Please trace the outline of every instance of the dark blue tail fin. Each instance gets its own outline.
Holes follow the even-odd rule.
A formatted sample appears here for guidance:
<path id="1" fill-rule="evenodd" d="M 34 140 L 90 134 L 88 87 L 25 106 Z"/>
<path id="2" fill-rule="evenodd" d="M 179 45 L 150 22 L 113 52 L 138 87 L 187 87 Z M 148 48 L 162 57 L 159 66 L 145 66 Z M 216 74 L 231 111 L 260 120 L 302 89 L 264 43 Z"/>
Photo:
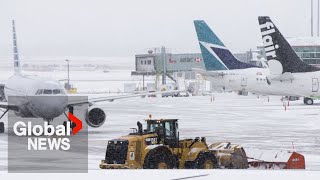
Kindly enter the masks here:
<path id="1" fill-rule="evenodd" d="M 281 74 L 287 72 L 295 73 L 304 72 L 308 72 L 319 71 L 320 69 L 316 67 L 310 65 L 302 61 L 300 57 L 296 53 L 280 32 L 277 28 L 273 23 L 269 17 L 265 16 L 261 16 L 258 18 L 263 42 L 269 66 L 271 73 L 276 74 Z"/>
<path id="2" fill-rule="evenodd" d="M 194 23 L 198 38 L 199 43 L 203 58 L 205 64 L 206 70 L 212 70 L 243 69 L 255 67 L 258 67 L 250 64 L 244 63 L 236 59 L 233 55 L 224 45 L 216 35 L 203 20 L 195 20 Z"/>

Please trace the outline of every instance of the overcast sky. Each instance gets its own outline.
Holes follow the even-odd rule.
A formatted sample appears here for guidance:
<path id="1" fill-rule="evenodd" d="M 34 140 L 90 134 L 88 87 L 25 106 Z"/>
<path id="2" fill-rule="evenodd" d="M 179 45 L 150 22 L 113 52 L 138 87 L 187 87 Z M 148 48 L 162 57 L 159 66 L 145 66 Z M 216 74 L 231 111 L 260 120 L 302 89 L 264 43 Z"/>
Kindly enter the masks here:
<path id="1" fill-rule="evenodd" d="M 21 54 L 27 57 L 42 56 L 84 56 L 109 57 L 132 56 L 137 53 L 143 53 L 150 47 L 157 47 L 164 45 L 173 52 L 200 52 L 192 20 L 200 19 L 205 20 L 225 44 L 234 52 L 242 52 L 261 44 L 260 33 L 258 26 L 257 15 L 269 15 L 286 37 L 310 36 L 310 0 L 28 0 L 0 0 L 0 57 L 12 55 L 12 44 L 11 21 L 14 17 L 16 21 L 19 49 Z"/>

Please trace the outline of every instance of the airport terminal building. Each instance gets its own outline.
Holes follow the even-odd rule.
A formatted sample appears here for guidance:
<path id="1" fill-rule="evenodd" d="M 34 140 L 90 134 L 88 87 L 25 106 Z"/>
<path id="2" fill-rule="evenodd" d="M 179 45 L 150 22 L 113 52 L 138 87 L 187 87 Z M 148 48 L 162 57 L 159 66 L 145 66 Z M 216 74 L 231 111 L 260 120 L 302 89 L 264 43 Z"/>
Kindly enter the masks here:
<path id="1" fill-rule="evenodd" d="M 286 38 L 286 39 L 295 51 L 300 58 L 305 62 L 312 65 L 320 67 L 320 38 L 318 37 L 298 37 L 294 38 L 290 37 L 291 38 Z M 261 55 L 265 58 L 266 58 L 264 50 L 264 48 L 261 44 L 261 46 L 258 46 L 257 48 L 260 52 Z"/>
<path id="2" fill-rule="evenodd" d="M 301 59 L 305 62 L 313 65 L 320 66 L 320 38 L 318 37 L 300 37 L 298 38 L 287 38 L 288 41 Z"/>

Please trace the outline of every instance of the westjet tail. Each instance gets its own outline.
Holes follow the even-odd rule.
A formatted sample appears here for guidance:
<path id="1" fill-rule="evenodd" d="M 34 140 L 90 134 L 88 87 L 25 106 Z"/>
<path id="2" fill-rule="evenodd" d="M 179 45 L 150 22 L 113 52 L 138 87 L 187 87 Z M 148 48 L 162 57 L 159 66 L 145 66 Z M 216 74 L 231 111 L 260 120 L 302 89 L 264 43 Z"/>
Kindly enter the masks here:
<path id="1" fill-rule="evenodd" d="M 198 38 L 199 44 L 202 54 L 205 66 L 205 70 L 194 70 L 206 76 L 211 82 L 215 86 L 221 86 L 225 89 L 229 89 L 240 92 L 241 94 L 249 92 L 261 94 L 278 94 L 282 92 L 274 90 L 268 85 L 266 77 L 269 73 L 269 70 L 265 68 L 261 68 L 250 64 L 244 63 L 235 58 L 231 52 L 229 51 L 218 37 L 209 27 L 203 20 L 195 20 L 194 23 Z"/>
<path id="2" fill-rule="evenodd" d="M 231 70 L 240 69 L 253 68 L 257 68 L 257 66 L 256 66 L 239 61 L 225 46 L 222 42 L 217 36 L 203 20 L 195 20 L 194 23 L 197 34 L 200 47 L 205 65 L 206 70 L 210 71 L 217 70 Z"/>

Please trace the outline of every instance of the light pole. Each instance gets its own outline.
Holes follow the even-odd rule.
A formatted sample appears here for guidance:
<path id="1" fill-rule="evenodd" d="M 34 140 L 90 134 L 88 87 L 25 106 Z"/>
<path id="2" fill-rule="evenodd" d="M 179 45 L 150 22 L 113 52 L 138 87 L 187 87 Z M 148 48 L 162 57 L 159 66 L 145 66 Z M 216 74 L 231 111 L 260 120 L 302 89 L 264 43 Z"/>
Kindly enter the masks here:
<path id="1" fill-rule="evenodd" d="M 66 59 L 67 65 L 67 70 L 68 80 L 67 78 L 68 82 L 68 85 L 67 86 L 69 91 L 70 87 L 70 75 L 69 71 L 70 73 L 69 68 L 69 64 L 70 60 Z"/>
<path id="2" fill-rule="evenodd" d="M 162 80 L 162 84 L 165 85 L 166 83 L 166 73 L 167 69 L 166 65 L 167 67 L 166 58 L 166 50 L 164 46 L 162 46 L 161 49 L 161 59 L 163 62 L 163 71 Z"/>
<path id="3" fill-rule="evenodd" d="M 313 29 L 313 0 L 311 0 L 311 36 L 312 38 L 314 34 Z"/>

